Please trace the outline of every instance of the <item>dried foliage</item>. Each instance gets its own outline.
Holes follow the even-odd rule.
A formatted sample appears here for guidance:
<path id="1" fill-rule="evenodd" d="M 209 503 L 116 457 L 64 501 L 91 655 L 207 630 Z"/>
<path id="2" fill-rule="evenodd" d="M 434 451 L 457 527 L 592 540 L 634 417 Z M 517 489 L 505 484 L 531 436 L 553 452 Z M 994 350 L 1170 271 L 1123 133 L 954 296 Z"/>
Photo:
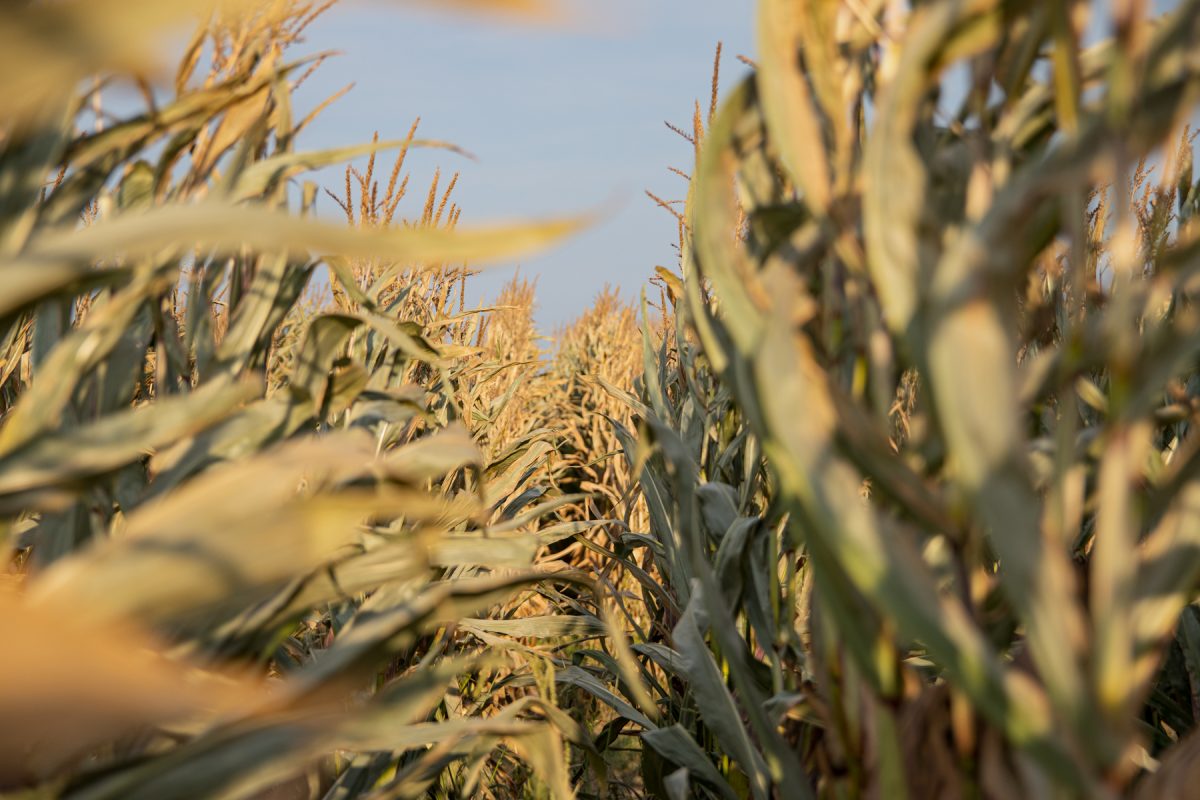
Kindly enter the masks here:
<path id="1" fill-rule="evenodd" d="M 682 225 L 682 275 L 664 274 L 681 321 L 649 354 L 636 407 L 639 430 L 621 433 L 650 511 L 650 530 L 622 541 L 652 554 L 661 581 L 636 564 L 656 625 L 632 646 L 662 719 L 639 720 L 647 789 L 666 796 L 834 797 L 1178 796 L 1190 773 L 1200 689 L 1195 683 L 1197 558 L 1193 504 L 1199 331 L 1193 305 L 1197 194 L 1187 120 L 1197 108 L 1200 9 L 1186 1 L 1162 20 L 1142 19 L 1129 4 L 1116 8 L 1116 40 L 1080 48 L 1089 9 L 1084 3 L 924 2 L 907 12 L 895 4 L 761 0 L 758 11 L 760 55 L 755 70 L 690 137 L 698 153 Z M 945 108 L 949 69 L 969 76 L 958 107 Z"/>
<path id="2" fill-rule="evenodd" d="M 547 613 L 515 627 L 498 614 L 519 587 L 590 592 L 582 575 L 535 571 L 540 519 L 553 512 L 543 467 L 551 447 L 536 437 L 496 441 L 489 420 L 463 401 L 484 386 L 471 341 L 479 324 L 460 314 L 461 264 L 525 251 L 556 239 L 574 222 L 466 230 L 436 178 L 426 207 L 411 220 L 400 214 L 402 157 L 409 147 L 444 145 L 414 138 L 298 154 L 290 94 L 315 60 L 289 61 L 288 49 L 326 4 L 280 2 L 210 19 L 188 45 L 172 89 L 146 86 L 146 110 L 124 119 L 106 115 L 99 89 L 137 74 L 133 64 L 101 48 L 84 54 L 106 79 L 53 112 L 10 104 L 0 139 L 0 281 L 0 528 L 11 579 L 2 598 L 11 655 L 0 661 L 0 717 L 5 720 L 0 786 L 71 797 L 348 796 L 523 791 L 570 794 L 565 741 L 585 742 L 577 722 L 556 709 L 541 658 L 521 658 L 527 640 L 575 641 L 604 627 L 581 610 Z M 314 219 L 315 185 L 294 181 L 306 170 L 361 156 L 371 157 L 343 227 Z M 92 5 L 35 5 L 0 22 L 6 42 L 48 14 L 95 23 Z M 124 19 L 139 42 L 159 19 L 135 3 L 97 5 L 107 16 L 96 40 Z M 374 155 L 390 148 L 402 153 L 383 198 L 373 177 Z M 36 91 L 69 99 L 74 72 L 39 74 Z M 5 78 L 31 73 L 4 53 Z"/>
<path id="3" fill-rule="evenodd" d="M 690 145 L 686 200 L 650 199 L 670 213 L 679 237 L 679 270 L 657 268 L 657 304 L 629 305 L 612 289 L 550 339 L 534 326 L 535 284 L 516 277 L 489 307 L 469 307 L 465 291 L 478 264 L 552 243 L 578 221 L 469 229 L 440 170 L 418 194 L 405 158 L 415 146 L 462 152 L 416 135 L 313 153 L 295 151 L 296 136 L 325 104 L 294 121 L 290 96 L 323 56 L 288 60 L 329 2 L 31 4 L 0 18 L 0 334 L 0 535 L 7 566 L 0 592 L 10 654 L 0 661 L 0 790 L 55 797 L 754 797 L 1187 797 L 1200 735 L 1200 521 L 1197 509 L 1200 320 L 1195 311 L 1199 194 L 1189 122 L 1200 96 L 1200 7 L 1188 0 L 1161 20 L 1117 3 L 1112 41 L 1080 46 L 1094 4 L 1084 2 L 759 0 L 759 58 L 734 92 L 718 97 L 719 48 L 708 103 L 676 130 Z M 209 11 L 169 80 L 152 43 L 166 23 Z M 349 162 L 342 185 L 326 190 L 346 222 L 318 221 L 309 170 Z M 143 113 L 114 118 L 101 97 L 116 82 L 142 92 Z M 543 13 L 542 2 L 468 2 L 519 13 Z"/>

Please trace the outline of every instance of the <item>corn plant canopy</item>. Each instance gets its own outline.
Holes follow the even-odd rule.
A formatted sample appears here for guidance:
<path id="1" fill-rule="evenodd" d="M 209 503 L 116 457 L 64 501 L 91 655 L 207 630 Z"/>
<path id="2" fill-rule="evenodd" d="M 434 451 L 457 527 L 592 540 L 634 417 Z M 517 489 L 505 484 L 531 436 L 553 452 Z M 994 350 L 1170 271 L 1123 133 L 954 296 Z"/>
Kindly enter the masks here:
<path id="1" fill-rule="evenodd" d="M 296 114 L 291 95 L 326 55 L 297 55 L 306 29 L 334 2 L 18 3 L 0 26 L 0 518 L 7 653 L 0 661 L 0 793 L 24 797 L 423 798 L 1184 797 L 1194 790 L 1200 741 L 1200 418 L 1200 186 L 1192 167 L 1200 88 L 1200 1 L 1182 0 L 1160 18 L 1136 4 L 1009 0 L 758 0 L 758 55 L 747 78 L 720 97 L 718 46 L 710 102 L 682 133 L 694 157 L 684 200 L 651 199 L 673 216 L 680 257 L 630 306 L 612 289 L 550 340 L 533 325 L 534 283 L 515 278 L 489 307 L 468 307 L 464 292 L 477 267 L 552 245 L 590 221 L 590 215 L 489 227 L 460 226 L 456 172 L 416 195 L 405 158 L 416 147 L 459 161 L 466 150 L 409 132 L 313 153 L 297 149 L 299 135 L 325 105 Z M 451 5 L 544 21 L 563 11 L 550 3 L 470 1 Z M 133 87 L 142 109 L 113 117 L 103 105 L 111 86 Z M 348 161 L 344 185 L 318 187 L 306 173 Z M 1084 45 L 1091 18 L 1110 16 L 1112 38 Z M 180 54 L 158 45 L 200 20 Z M 317 199 L 334 201 L 346 222 L 316 217 Z"/>
<path id="2" fill-rule="evenodd" d="M 547 491 L 550 444 L 535 432 L 488 447 L 486 415 L 471 413 L 487 361 L 455 359 L 472 335 L 470 316 L 447 332 L 448 298 L 433 297 L 458 286 L 463 264 L 506 258 L 548 245 L 579 226 L 581 219 L 472 229 L 457 226 L 457 214 L 336 225 L 313 218 L 316 186 L 298 182 L 305 171 L 368 154 L 413 148 L 454 146 L 409 137 L 314 153 L 298 153 L 290 93 L 314 62 L 284 54 L 328 4 L 282 2 L 222 7 L 197 30 L 171 83 L 150 87 L 162 67 L 154 42 L 168 24 L 214 4 L 28 4 L 0 22 L 6 115 L 0 139 L 2 367 L 0 371 L 0 501 L 8 575 L 3 609 L 17 619 L 1 671 L 0 714 L 6 719 L 0 785 L 85 797 L 241 796 L 318 773 L 329 791 L 363 793 L 388 772 L 399 791 L 419 793 L 440 779 L 475 786 L 495 754 L 524 754 L 541 787 L 568 792 L 560 726 L 579 739 L 569 719 L 514 695 L 509 683 L 532 679 L 529 668 L 494 655 L 517 642 L 595 637 L 604 625 L 584 609 L 508 619 L 506 605 L 516 587 L 588 587 L 570 570 L 550 576 L 534 571 L 540 521 L 554 506 L 526 508 L 522 523 L 495 535 L 489 529 L 522 497 Z M 113 121 L 100 114 L 101 86 L 125 79 L 145 88 L 146 111 Z M 354 264 L 367 265 L 376 286 L 351 273 L 339 296 L 360 301 L 340 308 L 315 301 L 320 269 L 342 277 Z M 451 633 L 460 618 L 490 637 L 491 656 L 478 638 Z M 362 202 L 378 203 L 378 186 L 367 176 Z M 386 201 L 396 207 L 405 190 L 394 178 Z"/>

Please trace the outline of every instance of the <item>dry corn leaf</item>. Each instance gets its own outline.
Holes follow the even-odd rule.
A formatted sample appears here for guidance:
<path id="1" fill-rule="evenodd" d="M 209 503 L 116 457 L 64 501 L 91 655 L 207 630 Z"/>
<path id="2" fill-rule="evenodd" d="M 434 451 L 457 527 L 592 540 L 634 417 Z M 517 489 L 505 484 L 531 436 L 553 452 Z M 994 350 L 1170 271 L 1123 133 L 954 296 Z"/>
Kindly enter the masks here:
<path id="1" fill-rule="evenodd" d="M 76 607 L 26 603 L 14 591 L 0 590 L 0 619 L 4 619 L 4 652 L 0 667 L 0 788 L 46 779 L 94 747 L 141 728 L 201 716 L 247 711 L 262 703 L 262 688 L 167 661 L 158 651 L 155 641 L 137 630 L 119 624 L 98 624 L 82 619 Z"/>

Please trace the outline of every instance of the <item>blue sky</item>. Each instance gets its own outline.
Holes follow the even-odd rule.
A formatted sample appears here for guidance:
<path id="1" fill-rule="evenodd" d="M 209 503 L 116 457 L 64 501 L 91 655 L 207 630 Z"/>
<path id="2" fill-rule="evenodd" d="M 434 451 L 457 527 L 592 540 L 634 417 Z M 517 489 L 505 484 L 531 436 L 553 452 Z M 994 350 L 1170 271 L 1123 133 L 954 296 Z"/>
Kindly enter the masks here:
<path id="1" fill-rule="evenodd" d="M 299 146 L 313 149 L 366 142 L 377 129 L 382 138 L 402 138 L 416 116 L 422 117 L 420 136 L 452 141 L 479 157 L 474 162 L 440 150 L 416 151 L 409 158 L 413 189 L 406 209 L 417 214 L 435 167 L 463 172 L 454 195 L 463 209 L 463 224 L 560 216 L 603 210 L 600 222 L 561 245 L 519 264 L 522 275 L 538 279 L 537 323 L 548 334 L 583 311 L 607 282 L 621 287 L 627 299 L 635 299 L 657 265 L 675 266 L 675 221 L 642 193 L 647 189 L 666 199 L 682 198 L 687 184 L 667 167 L 691 170 L 691 146 L 664 127 L 664 119 L 688 129 L 695 98 L 707 104 L 714 47 L 724 41 L 722 89 L 727 89 L 747 72 L 735 55 L 754 57 L 753 0 L 556 0 L 561 7 L 579 12 L 567 27 L 546 27 L 429 10 L 409 3 L 367 3 L 344 0 L 310 29 L 303 51 L 339 50 L 343 54 L 328 61 L 300 90 L 296 110 L 300 115 L 349 82 L 355 89 L 331 107 L 306 131 Z M 492 266 L 474 280 L 472 301 L 489 301 L 517 267 Z M 1092 40 L 1110 28 L 1109 3 L 1096 2 L 1087 39 Z M 334 188 L 341 186 L 341 169 L 317 172 L 317 181 Z M 1152 14 L 1175 8 L 1178 0 L 1152 0 Z M 322 197 L 322 212 L 336 213 L 334 202 Z"/>
<path id="2" fill-rule="evenodd" d="M 336 48 L 344 54 L 327 62 L 300 91 L 298 115 L 350 81 L 356 88 L 330 108 L 306 132 L 300 147 L 312 149 L 367 141 L 376 129 L 383 138 L 403 138 L 415 116 L 422 117 L 420 135 L 452 141 L 478 156 L 474 162 L 443 151 L 413 152 L 409 161 L 416 189 L 407 208 L 416 213 L 435 167 L 463 172 L 454 196 L 463 207 L 463 223 L 550 217 L 604 209 L 605 215 L 596 225 L 564 244 L 520 264 L 521 274 L 538 277 L 538 323 L 546 332 L 578 315 L 606 283 L 618 284 L 632 300 L 658 264 L 674 265 L 675 222 L 642 193 L 646 188 L 667 199 L 683 198 L 687 184 L 666 168 L 691 169 L 691 147 L 663 125 L 665 119 L 688 129 L 695 98 L 706 105 L 715 43 L 725 42 L 723 87 L 732 85 L 747 70 L 733 56 L 753 56 L 752 0 L 609 0 L 588 3 L 577 20 L 566 27 L 535 26 L 400 7 L 343 2 L 309 30 L 304 52 Z M 490 298 L 516 267 L 491 267 L 475 281 L 476 299 Z M 318 172 L 319 182 L 334 187 L 340 184 L 340 170 Z M 324 197 L 323 211 L 336 210 Z"/>

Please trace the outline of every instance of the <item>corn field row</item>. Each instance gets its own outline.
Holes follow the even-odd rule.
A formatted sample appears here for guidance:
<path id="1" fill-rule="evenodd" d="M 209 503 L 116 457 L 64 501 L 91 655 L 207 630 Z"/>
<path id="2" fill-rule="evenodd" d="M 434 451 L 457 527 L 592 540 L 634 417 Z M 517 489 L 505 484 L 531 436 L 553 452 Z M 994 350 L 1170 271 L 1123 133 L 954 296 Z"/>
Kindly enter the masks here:
<path id="1" fill-rule="evenodd" d="M 454 196 L 460 174 L 413 175 L 406 156 L 423 147 L 456 158 L 457 145 L 406 133 L 315 153 L 296 146 L 323 108 L 293 109 L 293 92 L 326 58 L 304 52 L 304 33 L 336 0 L 32 1 L 0 16 L 0 631 L 0 796 L 18 798 L 670 798 L 1189 798 L 1200 774 L 1200 420 L 1200 184 L 1192 170 L 1200 81 L 1200 2 L 1183 0 L 1157 18 L 1140 3 L 1069 0 L 757 0 L 757 58 L 734 90 L 718 95 L 719 46 L 709 102 L 681 132 L 693 162 L 679 200 L 655 198 L 678 237 L 678 265 L 658 269 L 634 304 L 608 289 L 574 322 L 546 336 L 535 327 L 536 283 L 517 277 L 486 307 L 467 302 L 476 271 L 551 246 L 589 223 L 589 215 L 490 228 L 467 223 Z M 549 3 L 467 2 L 524 17 L 553 12 Z M 200 20 L 183 49 L 165 60 L 156 43 Z M 113 115 L 104 101 L 114 91 L 141 98 L 138 111 Z M 345 164 L 344 181 L 322 187 L 309 172 Z M 1107 17 L 1110 39 L 1083 41 L 1095 16 Z"/>

